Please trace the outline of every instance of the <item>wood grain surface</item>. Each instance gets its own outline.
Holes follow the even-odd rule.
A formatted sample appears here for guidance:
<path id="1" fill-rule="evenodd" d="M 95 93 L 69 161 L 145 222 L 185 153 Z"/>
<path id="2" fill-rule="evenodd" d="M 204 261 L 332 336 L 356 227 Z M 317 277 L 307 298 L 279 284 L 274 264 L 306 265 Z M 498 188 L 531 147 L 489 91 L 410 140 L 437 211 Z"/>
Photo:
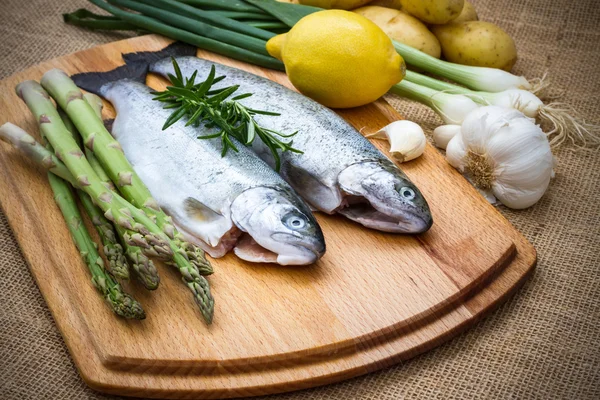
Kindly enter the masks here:
<path id="1" fill-rule="evenodd" d="M 333 382 L 375 370 L 410 357 L 440 343 L 476 321 L 522 283 L 535 264 L 535 252 L 531 245 L 429 145 L 422 157 L 401 167 L 426 196 L 433 214 L 434 227 L 421 236 L 394 235 L 368 230 L 341 217 L 316 214 L 327 241 L 327 254 L 313 266 L 297 267 L 245 263 L 231 254 L 214 261 L 215 274 L 209 278 L 216 302 L 214 324 L 206 326 L 176 271 L 160 264 L 161 286 L 152 293 L 133 282 L 124 285 L 143 305 L 149 317 L 141 322 L 129 322 L 115 317 L 95 292 L 86 269 L 80 259 L 42 172 L 4 143 L 0 147 L 0 201 L 35 278 L 84 380 L 95 389 L 118 394 L 158 397 L 238 397 L 285 391 Z M 49 68 L 60 68 L 69 73 L 108 70 L 122 64 L 121 52 L 162 49 L 169 41 L 150 35 L 101 46 L 40 64 L 0 82 L 0 124 L 10 121 L 37 135 L 37 126 L 26 107 L 13 92 L 16 84 L 25 79 L 39 79 Z M 381 99 L 370 105 L 339 113 L 364 134 L 372 133 L 400 116 Z M 200 51 L 198 56 L 240 68 L 292 87 L 285 75 Z M 154 75 L 147 80 L 151 87 L 160 88 L 166 83 Z M 115 116 L 107 102 L 104 117 Z M 384 152 L 385 142 L 374 143 Z"/>

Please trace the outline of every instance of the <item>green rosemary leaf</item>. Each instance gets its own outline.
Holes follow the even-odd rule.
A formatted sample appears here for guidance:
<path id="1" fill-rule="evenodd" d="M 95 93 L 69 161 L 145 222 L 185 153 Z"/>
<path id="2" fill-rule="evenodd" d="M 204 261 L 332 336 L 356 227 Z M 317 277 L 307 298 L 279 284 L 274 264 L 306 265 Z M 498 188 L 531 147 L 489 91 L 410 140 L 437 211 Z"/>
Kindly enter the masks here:
<path id="1" fill-rule="evenodd" d="M 167 74 L 169 78 L 169 79 L 173 85 L 179 86 L 183 86 L 183 82 L 179 80 L 180 79 L 171 74 Z"/>
<path id="2" fill-rule="evenodd" d="M 169 116 L 165 122 L 163 126 L 162 130 L 165 130 L 179 120 L 184 116 L 185 116 L 189 109 L 189 105 L 182 105 L 182 106 Z"/>
<path id="3" fill-rule="evenodd" d="M 197 122 L 200 118 L 201 117 L 204 110 L 202 107 L 199 107 L 192 115 L 189 119 L 185 126 L 189 126 Z"/>
<path id="4" fill-rule="evenodd" d="M 210 139 L 220 137 L 222 134 L 222 132 L 218 132 L 218 133 L 210 135 L 205 135 L 196 137 L 199 139 Z"/>
<path id="5" fill-rule="evenodd" d="M 266 111 L 262 110 L 248 109 L 248 111 L 254 114 L 266 115 L 271 116 L 280 116 L 281 114 L 279 113 Z"/>
<path id="6" fill-rule="evenodd" d="M 195 84 L 195 80 L 198 71 L 197 70 L 193 72 L 192 76 L 188 79 L 186 79 L 186 83 L 185 88 L 189 89 L 193 89 L 193 88 Z"/>
<path id="7" fill-rule="evenodd" d="M 219 103 L 228 97 L 233 93 L 239 88 L 239 85 L 234 85 L 209 98 L 208 97 L 208 101 L 214 104 Z"/>
<path id="8" fill-rule="evenodd" d="M 252 96 L 252 94 L 251 93 L 247 93 L 245 94 L 239 95 L 230 99 L 233 101 L 237 101 Z"/>
<path id="9" fill-rule="evenodd" d="M 246 145 L 250 145 L 253 141 L 255 137 L 255 124 L 253 120 L 250 120 L 246 122 L 247 128 L 246 126 L 247 134 L 247 135 L 245 143 Z"/>
<path id="10" fill-rule="evenodd" d="M 184 98 L 196 98 L 197 94 L 193 90 L 182 87 L 168 86 L 167 89 L 170 94 L 180 96 Z"/>
<path id="11" fill-rule="evenodd" d="M 205 81 L 197 88 L 196 93 L 199 96 L 204 96 L 209 89 L 210 89 L 214 82 L 216 70 L 214 65 L 212 65 L 211 68 L 209 75 Z"/>
<path id="12" fill-rule="evenodd" d="M 162 108 L 166 109 L 170 109 L 177 108 L 181 106 L 181 103 L 179 102 L 174 102 L 172 103 L 167 105 Z"/>
<path id="13" fill-rule="evenodd" d="M 179 83 L 178 86 L 183 86 L 184 79 L 181 71 L 178 64 L 173 56 L 172 58 L 171 56 L 173 66 L 175 71 L 178 82 Z"/>

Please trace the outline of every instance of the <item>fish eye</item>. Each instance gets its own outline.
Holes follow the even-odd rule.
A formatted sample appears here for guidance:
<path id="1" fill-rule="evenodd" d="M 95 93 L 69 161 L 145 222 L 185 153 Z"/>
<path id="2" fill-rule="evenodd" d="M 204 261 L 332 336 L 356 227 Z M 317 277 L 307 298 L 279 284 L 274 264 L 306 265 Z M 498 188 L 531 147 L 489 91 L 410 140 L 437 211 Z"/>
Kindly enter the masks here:
<path id="1" fill-rule="evenodd" d="M 284 224 L 289 228 L 293 230 L 297 230 L 302 229 L 306 226 L 307 222 L 305 218 L 303 216 L 295 215 L 290 215 L 284 219 Z"/>
<path id="2" fill-rule="evenodd" d="M 408 187 L 402 187 L 399 192 L 405 199 L 410 200 L 414 199 L 416 196 L 414 190 Z"/>

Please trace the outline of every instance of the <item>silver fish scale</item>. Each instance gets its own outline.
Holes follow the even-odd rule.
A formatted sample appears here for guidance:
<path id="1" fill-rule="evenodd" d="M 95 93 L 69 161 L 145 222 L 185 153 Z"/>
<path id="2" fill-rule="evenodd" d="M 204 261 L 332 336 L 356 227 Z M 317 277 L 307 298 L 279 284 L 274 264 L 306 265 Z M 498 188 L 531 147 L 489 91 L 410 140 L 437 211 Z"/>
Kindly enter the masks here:
<path id="1" fill-rule="evenodd" d="M 116 107 L 117 116 L 113 125 L 113 134 L 121 145 L 125 154 L 160 204 L 175 204 L 189 197 L 196 199 L 213 210 L 218 212 L 225 209 L 244 190 L 255 187 L 271 187 L 289 195 L 286 197 L 294 204 L 299 204 L 302 210 L 306 207 L 296 196 L 292 189 L 283 179 L 246 147 L 236 142 L 239 153 L 233 154 L 232 150 L 224 157 L 220 156 L 222 148 L 220 139 L 196 139 L 200 135 L 213 133 L 205 128 L 186 127 L 183 119 L 162 132 L 163 123 L 173 110 L 164 110 L 160 103 L 152 99 L 151 89 L 145 85 L 131 80 L 121 80 L 102 87 L 101 93 Z"/>
<path id="2" fill-rule="evenodd" d="M 295 168 L 307 172 L 329 187 L 335 187 L 339 173 L 352 164 L 368 161 L 377 161 L 394 168 L 396 167 L 352 126 L 331 110 L 312 100 L 279 84 L 262 77 L 237 69 L 218 64 L 195 57 L 177 57 L 177 62 L 184 76 L 190 76 L 197 69 L 199 81 L 207 76 L 213 64 L 216 68 L 216 76 L 224 75 L 227 77 L 216 87 L 225 87 L 233 85 L 240 85 L 236 94 L 251 93 L 252 96 L 240 101 L 247 107 L 280 113 L 282 117 L 258 115 L 254 119 L 263 127 L 287 134 L 299 131 L 293 138 L 293 146 L 306 154 L 287 152 L 282 154 L 281 175 L 289 181 L 293 181 L 289 176 Z M 152 64 L 150 70 L 164 76 L 168 73 L 174 73 L 170 57 Z M 259 140 L 254 140 L 254 150 L 259 156 L 273 166 L 273 159 L 269 149 Z"/>

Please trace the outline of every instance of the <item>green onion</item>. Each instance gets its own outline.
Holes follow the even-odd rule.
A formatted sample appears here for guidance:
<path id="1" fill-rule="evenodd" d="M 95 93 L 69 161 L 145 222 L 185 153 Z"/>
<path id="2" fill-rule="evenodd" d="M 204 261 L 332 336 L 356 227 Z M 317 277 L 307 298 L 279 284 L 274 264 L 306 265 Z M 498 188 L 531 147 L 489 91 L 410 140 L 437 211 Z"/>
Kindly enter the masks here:
<path id="1" fill-rule="evenodd" d="M 211 11 L 207 11 L 184 4 L 174 0 L 138 0 L 138 1 L 184 16 L 197 19 L 199 21 L 225 28 L 231 31 L 242 33 L 250 36 L 266 40 L 276 36 L 272 33 L 256 27 L 248 26 L 235 20 L 220 15 Z"/>
<path id="2" fill-rule="evenodd" d="M 94 30 L 122 30 L 126 31 L 133 30 L 131 31 L 140 30 L 135 26 L 124 22 L 120 19 L 115 17 L 96 14 L 86 9 L 79 9 L 75 11 L 76 12 L 63 14 L 63 18 L 64 22 L 73 25 L 88 28 Z"/>
<path id="3" fill-rule="evenodd" d="M 461 95 L 447 93 L 416 84 L 407 80 L 404 80 L 390 88 L 390 92 L 419 102 L 431 108 L 448 124 L 461 124 L 466 116 L 472 111 L 480 106 L 468 97 Z"/>
<path id="4" fill-rule="evenodd" d="M 253 20 L 249 21 L 244 21 L 244 24 L 250 25 L 252 27 L 263 29 L 271 30 L 272 29 L 283 29 L 287 30 L 289 28 L 284 23 L 276 21 L 260 21 Z M 275 36 L 275 33 L 271 35 Z"/>
<path id="5" fill-rule="evenodd" d="M 255 12 L 260 10 L 256 7 L 241 0 L 178 0 L 179 2 L 188 4 L 197 7 L 208 9 L 233 10 L 231 11 L 246 11 Z"/>
<path id="6" fill-rule="evenodd" d="M 277 21 L 271 15 L 257 12 L 234 11 L 222 10 L 210 10 L 206 12 L 208 12 L 211 14 L 237 20 L 249 20 L 251 19 L 256 20 Z"/>
<path id="7" fill-rule="evenodd" d="M 246 0 L 246 3 L 252 4 L 261 9 L 266 13 L 274 17 L 287 25 L 287 26 L 292 27 L 301 19 L 306 16 L 315 12 L 322 11 L 325 9 L 309 6 L 299 4 L 285 3 L 273 0 Z"/>
<path id="8" fill-rule="evenodd" d="M 529 90 L 534 86 L 525 78 L 521 76 L 517 76 L 505 71 L 498 69 L 460 65 L 438 59 L 402 43 L 392 40 L 393 44 L 396 50 L 404 59 L 406 63 L 423 70 L 449 79 L 473 89 L 491 92 L 497 92 L 513 88 Z"/>
<path id="9" fill-rule="evenodd" d="M 163 35 L 172 39 L 178 40 L 212 52 L 264 67 L 279 70 L 284 70 L 283 64 L 279 61 L 271 57 L 254 53 L 254 52 L 212 39 L 197 35 L 181 29 L 175 28 L 155 19 L 128 12 L 108 4 L 102 0 L 88 0 L 101 8 L 118 17 L 124 21 L 149 31 Z"/>
<path id="10" fill-rule="evenodd" d="M 205 37 L 246 49 L 255 53 L 269 56 L 265 47 L 267 43 L 263 40 L 223 29 L 162 9 L 130 0 L 109 0 L 111 3 L 137 11 L 149 17 L 152 17 L 170 24 L 174 27 L 198 34 Z"/>

